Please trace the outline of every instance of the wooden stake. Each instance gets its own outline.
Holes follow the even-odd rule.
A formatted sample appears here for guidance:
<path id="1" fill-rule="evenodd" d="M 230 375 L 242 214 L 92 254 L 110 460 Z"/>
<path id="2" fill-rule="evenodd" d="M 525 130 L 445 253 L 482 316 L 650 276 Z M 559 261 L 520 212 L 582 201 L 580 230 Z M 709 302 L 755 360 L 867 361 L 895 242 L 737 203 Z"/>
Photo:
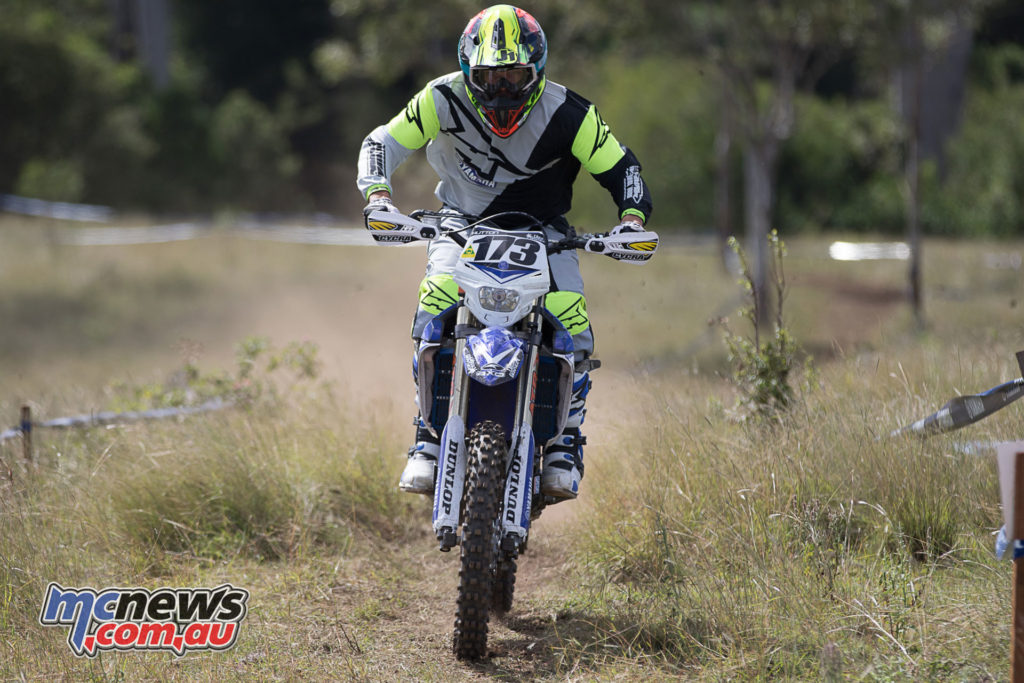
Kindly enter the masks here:
<path id="1" fill-rule="evenodd" d="M 1013 619 L 1012 624 L 1011 677 L 1012 683 L 1024 683 L 1024 557 L 1013 560 Z M 1015 458 L 1014 489 L 1014 508 L 1013 512 L 1014 530 L 1013 536 L 1019 538 L 1024 535 L 1024 452 L 1017 452 Z M 1014 539 L 1010 539 L 1011 552 L 1014 544 Z"/>
<path id="2" fill-rule="evenodd" d="M 32 462 L 33 458 L 32 443 L 32 430 L 31 409 L 29 405 L 23 405 L 21 408 L 21 418 L 20 427 L 22 436 L 23 454 L 26 462 Z"/>

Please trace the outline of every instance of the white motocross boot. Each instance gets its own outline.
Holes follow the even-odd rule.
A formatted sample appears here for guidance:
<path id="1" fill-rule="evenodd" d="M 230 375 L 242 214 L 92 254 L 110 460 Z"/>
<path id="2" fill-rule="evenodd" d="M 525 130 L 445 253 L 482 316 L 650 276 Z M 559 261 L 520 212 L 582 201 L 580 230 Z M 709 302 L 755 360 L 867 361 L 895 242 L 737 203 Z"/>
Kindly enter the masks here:
<path id="1" fill-rule="evenodd" d="M 541 492 L 545 495 L 560 499 L 577 498 L 583 473 L 581 438 L 578 428 L 574 429 L 566 428 L 558 438 L 557 442 L 549 446 L 544 456 L 541 484 Z"/>
<path id="2" fill-rule="evenodd" d="M 585 402 L 591 386 L 588 371 L 574 373 L 573 391 L 568 419 L 565 427 L 555 442 L 548 446 L 544 456 L 541 480 L 541 493 L 559 499 L 571 499 L 577 497 L 583 473 L 582 447 L 586 441 L 579 431 L 586 414 Z"/>
<path id="3" fill-rule="evenodd" d="M 408 452 L 408 460 L 400 479 L 399 488 L 405 492 L 432 495 L 434 491 L 436 475 L 436 469 L 440 446 L 438 440 L 422 425 L 417 428 L 416 443 Z"/>

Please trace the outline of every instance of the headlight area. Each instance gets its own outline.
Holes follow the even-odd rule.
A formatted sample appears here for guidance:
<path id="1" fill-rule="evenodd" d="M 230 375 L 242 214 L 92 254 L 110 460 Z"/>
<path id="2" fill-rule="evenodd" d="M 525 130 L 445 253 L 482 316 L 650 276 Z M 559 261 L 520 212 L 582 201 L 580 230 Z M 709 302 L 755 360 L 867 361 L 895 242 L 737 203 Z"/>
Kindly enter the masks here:
<path id="1" fill-rule="evenodd" d="M 516 379 L 523 361 L 525 342 L 505 329 L 497 327 L 483 329 L 479 334 L 469 336 L 463 354 L 464 367 L 471 378 L 487 386 L 494 386 Z"/>
<path id="2" fill-rule="evenodd" d="M 503 288 L 484 286 L 479 288 L 478 293 L 479 300 L 482 307 L 487 310 L 506 313 L 514 311 L 518 307 L 520 299 L 519 293 L 516 290 Z"/>

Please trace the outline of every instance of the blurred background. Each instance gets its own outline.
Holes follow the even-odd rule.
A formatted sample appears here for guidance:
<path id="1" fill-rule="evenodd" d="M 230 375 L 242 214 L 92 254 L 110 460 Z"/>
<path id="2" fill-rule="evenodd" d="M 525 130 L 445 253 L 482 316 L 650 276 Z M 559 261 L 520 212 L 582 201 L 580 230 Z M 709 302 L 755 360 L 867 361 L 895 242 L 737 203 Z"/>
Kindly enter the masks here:
<path id="1" fill-rule="evenodd" d="M 631 2 L 553 0 L 523 7 L 537 16 L 549 39 L 548 76 L 596 102 L 619 139 L 637 152 L 655 197 L 657 229 L 731 232 L 766 223 L 786 234 L 830 230 L 970 236 L 1010 236 L 1024 229 L 1024 4 L 1016 0 L 743 1 L 667 3 L 651 0 Z M 360 141 L 373 127 L 390 119 L 428 79 L 457 69 L 456 42 L 465 22 L 484 5 L 463 0 L 426 3 L 404 0 L 5 0 L 0 13 L 0 194 L 110 206 L 117 210 L 164 214 L 233 211 L 321 212 L 350 217 L 361 207 L 354 168 Z M 396 178 L 396 198 L 405 209 L 429 205 L 435 179 L 419 154 Z M 607 223 L 614 208 L 602 189 L 585 176 L 577 185 L 576 221 Z"/>
<path id="2" fill-rule="evenodd" d="M 424 264 L 422 247 L 379 249 L 363 229 L 354 167 L 362 137 L 394 116 L 428 79 L 457 70 L 457 36 L 484 4 L 446 0 L 0 0 L 0 680 L 636 680 L 1005 680 L 1011 578 L 991 552 L 1002 519 L 995 460 L 973 454 L 994 441 L 1021 439 L 1020 402 L 958 435 L 927 440 L 879 438 L 934 411 L 952 396 L 975 393 L 1019 376 L 1015 353 L 1024 347 L 1024 3 L 1019 0 L 551 0 L 525 6 L 543 25 L 549 41 L 548 76 L 596 103 L 618 138 L 637 152 L 655 200 L 653 226 L 663 237 L 656 259 L 640 270 L 597 256 L 580 259 L 602 366 L 588 401 L 587 479 L 575 507 L 545 512 L 522 569 L 514 618 L 491 624 L 497 655 L 480 668 L 465 669 L 449 656 L 456 553 L 436 553 L 426 500 L 396 490 L 416 410 L 409 374 L 409 325 Z M 39 625 L 39 598 L 50 581 L 82 586 L 245 585 L 255 596 L 237 648 L 212 658 L 130 653 L 86 659 L 71 655 L 65 634 Z M 736 233 L 749 255 L 771 227 L 786 240 L 785 296 L 778 290 L 776 334 L 752 326 L 742 312 L 752 297 L 723 266 L 722 237 Z M 764 421 L 752 418 L 742 398 L 765 384 L 722 337 L 752 334 L 773 375 L 796 391 L 791 410 Z M 183 419 L 78 430 L 43 429 L 40 420 L 203 404 L 218 398 L 238 408 Z M 419 153 L 395 174 L 396 203 L 403 210 L 434 206 L 435 176 Z M 616 211 L 606 192 L 584 172 L 575 186 L 574 225 L 610 228 Z M 19 422 L 26 406 L 37 423 L 28 449 Z M 74 202 L 83 223 L 63 221 L 65 205 L 25 201 Z"/>

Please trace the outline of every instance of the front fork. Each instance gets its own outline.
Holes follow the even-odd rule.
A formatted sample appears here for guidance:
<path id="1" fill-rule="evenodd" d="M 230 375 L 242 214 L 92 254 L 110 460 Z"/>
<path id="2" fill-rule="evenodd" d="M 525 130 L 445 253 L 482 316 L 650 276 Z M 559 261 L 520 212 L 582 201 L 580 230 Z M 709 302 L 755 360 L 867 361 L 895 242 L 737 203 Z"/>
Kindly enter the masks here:
<path id="1" fill-rule="evenodd" d="M 534 485 L 534 459 L 535 445 L 532 426 L 539 354 L 542 297 L 531 312 L 527 325 L 529 336 L 525 362 L 518 378 L 517 397 L 507 466 L 502 521 L 502 549 L 515 555 L 527 538 Z M 458 543 L 458 530 L 461 523 L 461 505 L 467 468 L 466 455 L 466 437 L 470 378 L 466 374 L 462 358 L 466 345 L 467 327 L 474 321 L 467 307 L 461 304 L 456 314 L 456 342 L 454 352 L 449 418 L 442 432 L 440 458 L 434 495 L 433 527 L 442 551 L 447 552 Z"/>
<path id="2" fill-rule="evenodd" d="M 465 440 L 466 432 L 465 417 L 468 413 L 468 379 L 462 359 L 467 337 L 461 333 L 469 323 L 471 316 L 468 308 L 460 302 L 456 315 L 456 326 L 457 336 L 453 355 L 452 384 L 449 406 L 449 416 L 441 436 L 441 448 L 435 488 L 433 515 L 433 527 L 442 551 L 447 552 L 458 543 L 457 531 L 461 521 L 461 504 L 467 466 Z"/>
<path id="3" fill-rule="evenodd" d="M 506 481 L 502 523 L 502 545 L 507 552 L 518 553 L 518 549 L 525 543 L 530 523 L 532 501 L 534 492 L 535 444 L 533 425 L 539 358 L 541 311 L 545 301 L 541 298 L 528 318 L 527 329 L 529 335 L 525 363 L 518 379 L 516 412 L 513 423 L 513 436 L 510 449 L 510 458 Z"/>

